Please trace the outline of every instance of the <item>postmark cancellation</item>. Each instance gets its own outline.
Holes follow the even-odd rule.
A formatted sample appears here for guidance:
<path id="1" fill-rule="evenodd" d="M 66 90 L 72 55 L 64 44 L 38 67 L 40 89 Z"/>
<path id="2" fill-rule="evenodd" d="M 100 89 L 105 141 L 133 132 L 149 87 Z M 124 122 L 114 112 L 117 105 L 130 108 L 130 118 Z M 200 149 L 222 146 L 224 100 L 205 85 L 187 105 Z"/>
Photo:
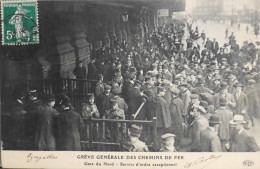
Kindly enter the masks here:
<path id="1" fill-rule="evenodd" d="M 37 0 L 12 0 L 14 1 L 6 0 L 2 0 L 1 3 L 1 11 L 2 33 L 2 45 L 19 45 L 38 44 L 39 42 L 39 34 L 38 11 L 38 7 Z"/>

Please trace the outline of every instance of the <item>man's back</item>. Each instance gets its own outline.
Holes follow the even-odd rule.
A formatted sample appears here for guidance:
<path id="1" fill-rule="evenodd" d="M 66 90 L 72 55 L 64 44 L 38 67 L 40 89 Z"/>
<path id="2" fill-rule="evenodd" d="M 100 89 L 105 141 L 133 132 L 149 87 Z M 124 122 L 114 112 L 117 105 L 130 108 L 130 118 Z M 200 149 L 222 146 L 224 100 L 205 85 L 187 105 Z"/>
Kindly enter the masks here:
<path id="1" fill-rule="evenodd" d="M 221 152 L 222 150 L 220 140 L 216 133 L 211 129 L 209 128 L 206 129 L 201 131 L 200 136 L 200 143 L 201 151 L 204 152 Z"/>

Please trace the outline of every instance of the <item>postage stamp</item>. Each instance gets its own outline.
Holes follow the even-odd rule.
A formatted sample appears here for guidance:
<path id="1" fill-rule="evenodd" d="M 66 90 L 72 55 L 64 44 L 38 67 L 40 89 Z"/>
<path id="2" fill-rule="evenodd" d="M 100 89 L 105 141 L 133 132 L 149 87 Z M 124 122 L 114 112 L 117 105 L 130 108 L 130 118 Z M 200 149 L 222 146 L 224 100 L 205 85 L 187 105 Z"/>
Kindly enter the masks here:
<path id="1" fill-rule="evenodd" d="M 2 31 L 2 45 L 19 45 L 38 44 L 39 42 L 39 34 L 38 11 L 37 0 L 16 0 L 12 1 L 8 0 L 2 0 L 1 3 L 1 11 Z"/>

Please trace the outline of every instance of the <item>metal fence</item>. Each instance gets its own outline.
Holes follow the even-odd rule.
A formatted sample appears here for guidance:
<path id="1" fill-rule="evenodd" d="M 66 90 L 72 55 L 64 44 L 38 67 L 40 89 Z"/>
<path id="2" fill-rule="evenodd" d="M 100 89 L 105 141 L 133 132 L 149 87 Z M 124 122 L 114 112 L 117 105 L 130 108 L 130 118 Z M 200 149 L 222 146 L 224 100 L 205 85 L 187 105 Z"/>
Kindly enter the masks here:
<path id="1" fill-rule="evenodd" d="M 27 92 L 33 89 L 36 89 L 39 96 L 40 97 L 51 94 L 58 94 L 62 92 L 68 95 L 71 101 L 71 103 L 74 107 L 76 111 L 80 111 L 81 103 L 87 101 L 87 93 L 93 93 L 96 85 L 97 81 L 93 80 L 89 80 L 69 79 L 64 79 L 60 78 L 62 79 L 43 79 L 21 80 L 11 80 L 4 82 L 4 85 L 2 85 L 2 98 L 6 99 L 2 99 L 4 107 L 6 102 L 8 107 L 8 102 L 10 102 L 11 96 L 12 96 L 14 91 L 18 89 L 22 90 Z"/>
<path id="2" fill-rule="evenodd" d="M 81 150 L 86 151 L 121 151 L 121 143 L 125 138 L 127 134 L 128 129 L 132 124 L 136 124 L 141 125 L 143 129 L 142 134 L 140 139 L 145 142 L 151 151 L 153 152 L 156 141 L 157 136 L 156 123 L 156 117 L 154 117 L 152 121 L 136 120 L 127 120 L 105 119 L 99 119 L 95 118 L 89 119 L 83 119 L 85 126 L 84 130 L 81 131 Z M 4 143 L 3 147 L 6 150 L 36 150 L 35 134 L 36 130 L 30 126 L 30 119 L 26 118 L 26 116 L 18 118 L 6 114 L 2 114 L 2 139 Z M 119 126 L 122 126 L 125 125 L 125 132 L 124 134 Z M 58 132 L 58 128 L 54 128 L 54 134 Z M 90 135 L 86 136 L 88 132 Z"/>

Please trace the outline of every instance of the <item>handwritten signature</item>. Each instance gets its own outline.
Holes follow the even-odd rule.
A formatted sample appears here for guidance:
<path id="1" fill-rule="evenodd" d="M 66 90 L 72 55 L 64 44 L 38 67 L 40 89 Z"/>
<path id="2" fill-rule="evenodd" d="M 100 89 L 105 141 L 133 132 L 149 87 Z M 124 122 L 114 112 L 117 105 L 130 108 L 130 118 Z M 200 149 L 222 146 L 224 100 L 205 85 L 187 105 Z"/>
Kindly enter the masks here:
<path id="1" fill-rule="evenodd" d="M 215 155 L 211 155 L 208 157 L 200 157 L 193 161 L 194 162 L 189 162 L 185 164 L 184 168 L 189 168 L 199 164 L 205 163 L 210 161 L 212 162 L 216 160 L 222 156 L 223 155 L 217 155 L 219 156 Z"/>
<path id="2" fill-rule="evenodd" d="M 27 158 L 27 162 L 29 163 L 30 162 L 34 162 L 32 161 L 37 162 L 39 162 L 41 160 L 45 160 L 50 159 L 54 160 L 58 158 L 59 157 L 52 155 L 54 154 L 50 154 L 45 156 L 34 155 L 33 153 L 28 153 Z"/>

